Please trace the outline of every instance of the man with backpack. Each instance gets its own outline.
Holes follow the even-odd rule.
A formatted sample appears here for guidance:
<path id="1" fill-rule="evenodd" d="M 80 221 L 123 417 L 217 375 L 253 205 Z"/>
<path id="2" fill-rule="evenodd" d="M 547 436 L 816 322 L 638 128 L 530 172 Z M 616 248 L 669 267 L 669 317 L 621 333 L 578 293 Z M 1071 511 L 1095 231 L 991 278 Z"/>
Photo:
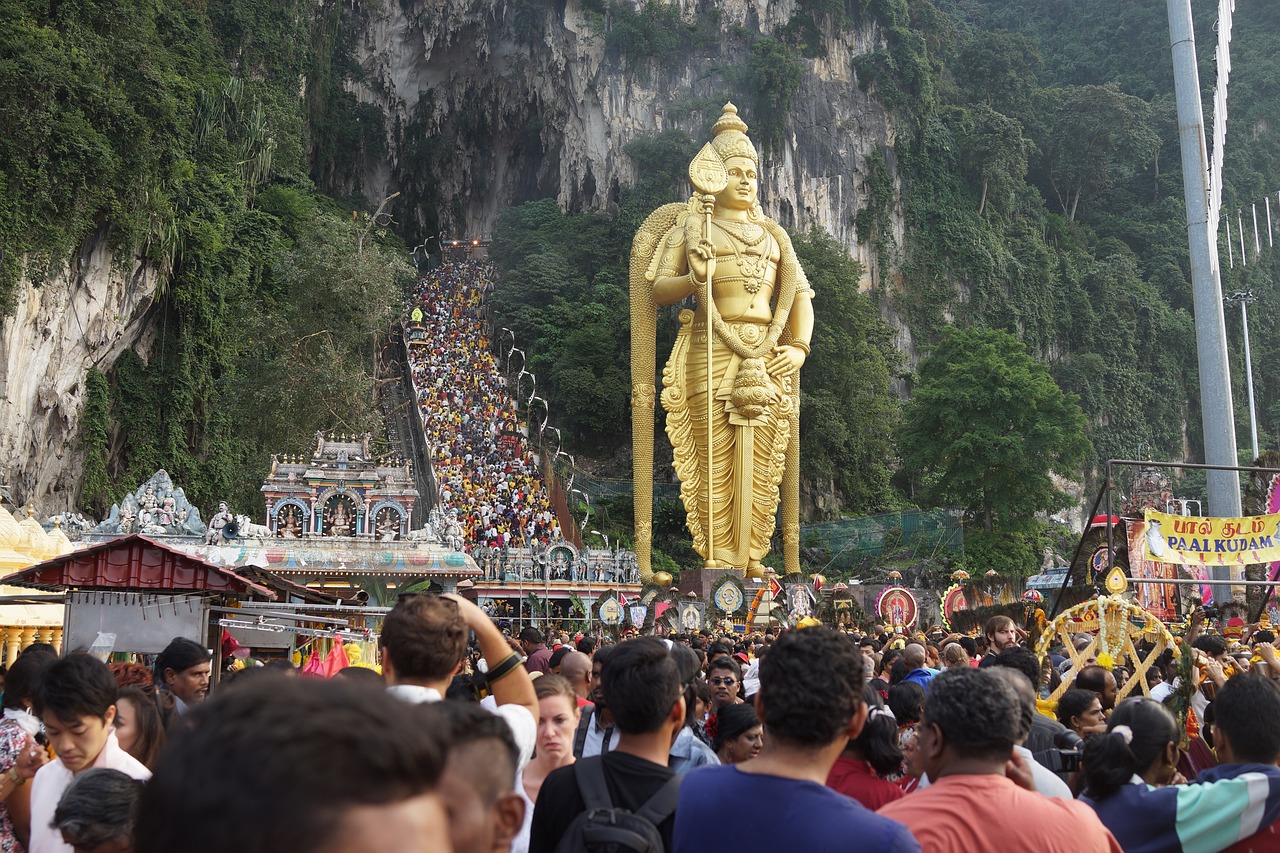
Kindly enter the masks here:
<path id="1" fill-rule="evenodd" d="M 678 667 L 661 639 L 646 637 L 620 643 L 610 653 L 602 669 L 600 688 L 619 736 L 617 746 L 604 754 L 580 760 L 573 765 L 553 771 L 544 781 L 535 807 L 530 840 L 530 853 L 567 853 L 600 849 L 657 853 L 670 848 L 679 780 L 667 765 L 670 747 L 685 722 L 686 711 Z"/>

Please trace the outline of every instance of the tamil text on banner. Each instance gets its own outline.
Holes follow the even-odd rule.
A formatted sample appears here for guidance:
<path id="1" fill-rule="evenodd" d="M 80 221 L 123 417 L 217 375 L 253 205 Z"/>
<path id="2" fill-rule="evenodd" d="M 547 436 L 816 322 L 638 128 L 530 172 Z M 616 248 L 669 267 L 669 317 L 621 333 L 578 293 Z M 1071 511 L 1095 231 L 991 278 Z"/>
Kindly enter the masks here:
<path id="1" fill-rule="evenodd" d="M 1148 509 L 1145 514 L 1145 528 L 1143 538 L 1145 559 L 1156 562 L 1211 565 L 1244 565 L 1280 561 L 1280 539 L 1277 535 L 1280 513 L 1242 518 L 1212 518 L 1172 515 Z"/>

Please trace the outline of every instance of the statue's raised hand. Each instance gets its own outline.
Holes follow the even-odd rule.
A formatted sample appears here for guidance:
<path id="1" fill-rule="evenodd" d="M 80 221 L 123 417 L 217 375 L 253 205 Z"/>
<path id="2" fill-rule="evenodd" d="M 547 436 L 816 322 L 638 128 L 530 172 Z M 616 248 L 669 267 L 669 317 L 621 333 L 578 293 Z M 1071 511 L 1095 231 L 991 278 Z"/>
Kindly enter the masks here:
<path id="1" fill-rule="evenodd" d="M 710 240 L 703 238 L 689 248 L 688 255 L 688 262 L 690 271 L 694 279 L 700 283 L 709 281 L 714 276 L 716 252 L 714 244 Z"/>

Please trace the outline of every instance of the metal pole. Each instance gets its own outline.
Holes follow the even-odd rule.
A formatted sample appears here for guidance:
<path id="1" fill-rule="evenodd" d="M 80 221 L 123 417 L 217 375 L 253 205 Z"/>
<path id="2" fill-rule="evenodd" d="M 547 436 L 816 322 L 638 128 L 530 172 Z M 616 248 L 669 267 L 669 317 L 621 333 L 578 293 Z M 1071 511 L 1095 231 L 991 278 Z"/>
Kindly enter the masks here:
<path id="1" fill-rule="evenodd" d="M 1248 319 L 1247 314 L 1247 307 L 1248 301 L 1244 299 L 1241 303 L 1242 318 L 1244 337 L 1244 349 L 1250 417 L 1252 460 L 1257 460 L 1260 454 L 1256 418 L 1256 412 Z"/>
<path id="2" fill-rule="evenodd" d="M 1209 464 L 1230 466 L 1238 464 L 1234 425 L 1234 413 L 1225 332 L 1223 303 L 1213 234 L 1209 234 L 1206 145 L 1192 18 L 1191 0 L 1167 0 L 1175 83 L 1194 306 L 1205 456 Z M 1207 473 L 1207 490 L 1211 515 L 1236 518 L 1242 514 L 1239 475 L 1225 470 Z M 1226 567 L 1213 567 L 1214 580 L 1229 580 L 1232 572 Z M 1230 587 L 1218 583 L 1214 598 L 1229 599 Z"/>

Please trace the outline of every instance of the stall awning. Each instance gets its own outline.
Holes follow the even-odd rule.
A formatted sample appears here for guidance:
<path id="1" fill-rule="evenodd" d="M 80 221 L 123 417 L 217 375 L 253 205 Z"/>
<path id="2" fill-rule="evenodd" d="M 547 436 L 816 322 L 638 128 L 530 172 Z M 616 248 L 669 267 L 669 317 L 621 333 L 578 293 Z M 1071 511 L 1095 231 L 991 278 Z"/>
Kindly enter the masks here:
<path id="1" fill-rule="evenodd" d="M 1054 590 L 1061 588 L 1069 568 L 1064 567 L 1060 569 L 1053 569 L 1028 577 L 1026 584 L 1027 589 Z"/>
<path id="2" fill-rule="evenodd" d="M 229 569 L 203 560 L 149 537 L 135 534 L 113 539 L 37 564 L 0 579 L 0 584 L 51 590 L 75 589 L 144 592 L 207 592 L 237 595 L 259 595 L 271 600 L 277 600 L 276 592 Z"/>

